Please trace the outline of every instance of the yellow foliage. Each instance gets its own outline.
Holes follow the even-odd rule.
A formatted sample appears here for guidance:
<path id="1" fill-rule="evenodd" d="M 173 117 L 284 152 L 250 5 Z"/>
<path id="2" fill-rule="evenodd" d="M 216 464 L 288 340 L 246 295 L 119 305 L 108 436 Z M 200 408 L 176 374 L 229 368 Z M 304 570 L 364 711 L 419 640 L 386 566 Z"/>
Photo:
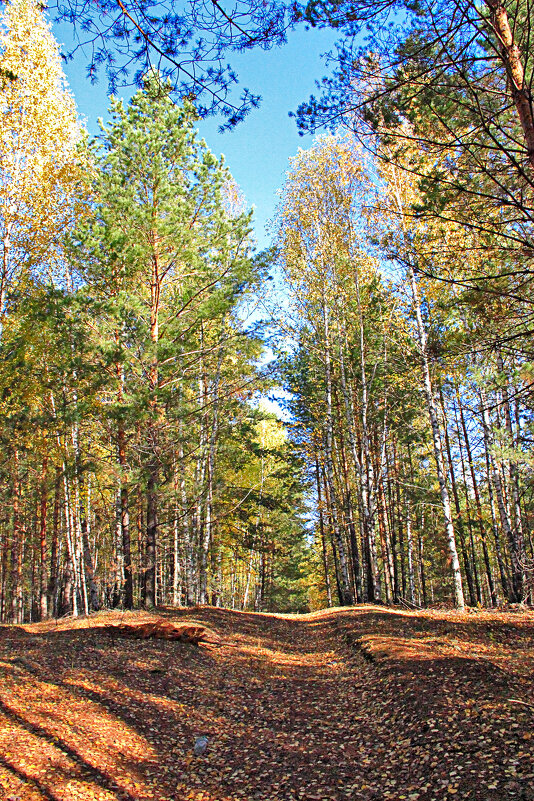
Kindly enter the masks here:
<path id="1" fill-rule="evenodd" d="M 66 88 L 58 46 L 36 0 L 13 0 L 6 6 L 0 28 L 0 120 L 0 237 L 1 259 L 0 313 L 4 314 L 5 292 L 23 268 L 51 268 L 57 260 L 63 232 L 73 214 L 72 195 L 79 176 L 77 151 L 82 132 L 77 122 L 75 102 Z"/>

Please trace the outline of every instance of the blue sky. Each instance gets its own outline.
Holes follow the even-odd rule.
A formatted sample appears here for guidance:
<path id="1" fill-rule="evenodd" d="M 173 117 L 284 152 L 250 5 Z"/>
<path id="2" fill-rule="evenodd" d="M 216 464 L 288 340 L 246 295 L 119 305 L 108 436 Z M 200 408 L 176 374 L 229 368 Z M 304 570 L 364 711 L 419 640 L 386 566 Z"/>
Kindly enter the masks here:
<path id="1" fill-rule="evenodd" d="M 302 30 L 290 33 L 288 45 L 268 51 L 256 50 L 231 56 L 229 61 L 239 76 L 241 85 L 262 96 L 261 108 L 253 111 L 235 130 L 220 134 L 217 129 L 222 120 L 213 117 L 200 123 L 199 128 L 210 149 L 218 154 L 223 153 L 234 177 L 244 193 L 248 204 L 255 207 L 255 229 L 259 247 L 264 247 L 270 243 L 264 227 L 273 214 L 277 199 L 276 192 L 282 185 L 289 158 L 295 154 L 299 147 L 309 147 L 313 140 L 311 136 L 299 137 L 295 120 L 288 117 L 289 111 L 295 111 L 298 105 L 316 91 L 315 82 L 327 72 L 320 55 L 330 49 L 337 38 L 332 31 Z M 93 86 L 86 77 L 86 61 L 81 53 L 64 65 L 70 87 L 75 97 L 79 111 L 91 133 L 97 133 L 97 121 L 99 117 L 106 117 L 107 101 L 105 79 Z M 54 27 L 55 35 L 59 42 L 68 44 L 70 31 L 67 25 Z"/>

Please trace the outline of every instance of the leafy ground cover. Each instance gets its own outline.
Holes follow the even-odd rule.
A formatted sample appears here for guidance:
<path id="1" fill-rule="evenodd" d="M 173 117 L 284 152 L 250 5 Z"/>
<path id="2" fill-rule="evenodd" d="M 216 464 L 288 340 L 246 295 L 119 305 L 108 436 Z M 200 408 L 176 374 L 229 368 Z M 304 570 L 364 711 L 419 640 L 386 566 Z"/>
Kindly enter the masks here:
<path id="1" fill-rule="evenodd" d="M 191 610 L 160 609 L 157 613 L 103 613 L 86 618 L 0 629 L 0 798 L 25 801 L 94 801 L 236 801 L 359 800 L 504 799 L 534 800 L 534 613 L 495 613 L 411 612 L 364 606 L 298 616 L 243 613 L 204 607 Z M 109 624 L 154 622 L 161 620 L 205 626 L 209 633 L 208 643 L 197 645 L 170 640 L 125 638 Z M 204 734 L 209 738 L 205 755 L 194 757 L 195 739 Z"/>

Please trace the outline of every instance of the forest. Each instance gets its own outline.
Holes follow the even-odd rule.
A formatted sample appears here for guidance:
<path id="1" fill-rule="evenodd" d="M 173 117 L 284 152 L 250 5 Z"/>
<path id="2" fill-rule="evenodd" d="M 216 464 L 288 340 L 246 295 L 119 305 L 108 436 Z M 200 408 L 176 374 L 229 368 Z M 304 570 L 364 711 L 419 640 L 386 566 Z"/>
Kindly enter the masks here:
<path id="1" fill-rule="evenodd" d="M 19 624 L 103 610 L 207 605 L 245 611 L 302 612 L 367 603 L 419 608 L 516 607 L 534 603 L 534 367 L 532 345 L 534 250 L 534 127 L 532 9 L 529 0 L 443 0 L 424 2 L 313 0 L 306 4 L 239 2 L 232 11 L 215 2 L 186 2 L 183 9 L 140 2 L 68 3 L 48 10 L 35 0 L 0 3 L 0 497 L 0 621 Z M 318 132 L 313 144 L 291 158 L 271 224 L 272 246 L 256 248 L 252 212 L 224 162 L 197 133 L 199 119 L 219 109 L 229 130 L 259 105 L 255 94 L 231 95 L 236 79 L 224 66 L 227 53 L 281 46 L 292 26 L 333 28 L 340 38 L 318 95 L 303 101 L 295 116 L 301 132 Z M 113 93 L 98 136 L 88 136 L 66 81 L 52 22 L 58 17 L 73 24 L 92 46 L 88 73 L 108 76 Z M 121 81 L 131 70 L 138 88 L 121 101 Z M 265 400 L 278 392 L 279 414 Z"/>

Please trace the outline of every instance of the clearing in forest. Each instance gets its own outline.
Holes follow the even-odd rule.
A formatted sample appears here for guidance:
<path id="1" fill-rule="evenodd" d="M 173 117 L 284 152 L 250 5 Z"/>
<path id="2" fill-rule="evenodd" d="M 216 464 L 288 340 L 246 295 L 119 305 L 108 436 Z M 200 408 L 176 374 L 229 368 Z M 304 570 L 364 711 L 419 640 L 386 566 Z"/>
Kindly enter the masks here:
<path id="1" fill-rule="evenodd" d="M 156 613 L 104 613 L 81 619 L 0 629 L 0 798 L 27 801 L 94 801 L 183 801 L 274 801 L 364 799 L 461 799 L 534 801 L 534 688 L 534 613 L 496 613 L 408 612 L 365 606 L 296 616 L 243 613 L 206 607 L 184 610 L 161 609 Z M 152 637 L 138 640 L 108 626 L 157 621 L 206 626 L 209 642 L 200 645 Z M 197 736 L 207 735 L 208 746 L 202 757 L 192 754 Z"/>

